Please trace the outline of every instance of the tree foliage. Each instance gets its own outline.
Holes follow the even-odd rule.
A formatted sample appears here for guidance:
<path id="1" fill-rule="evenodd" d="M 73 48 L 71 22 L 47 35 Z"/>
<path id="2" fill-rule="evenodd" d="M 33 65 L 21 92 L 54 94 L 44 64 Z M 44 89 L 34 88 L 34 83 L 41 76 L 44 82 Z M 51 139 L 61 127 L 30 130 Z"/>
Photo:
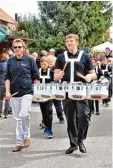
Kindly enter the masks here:
<path id="1" fill-rule="evenodd" d="M 34 16 L 26 17 L 22 18 L 20 22 L 20 30 L 25 30 L 30 38 L 38 39 L 40 40 L 40 44 L 38 44 L 34 47 L 38 47 L 38 50 L 43 49 L 49 50 L 49 49 L 53 47 L 57 50 L 64 50 L 65 48 L 64 41 L 65 35 L 69 34 L 70 33 L 77 33 L 80 39 L 80 43 L 79 47 L 81 48 L 85 48 L 89 49 L 98 44 L 104 41 L 103 36 L 103 35 L 106 30 L 110 27 L 112 14 L 111 9 L 110 2 L 106 1 L 64 1 L 57 1 L 38 1 L 38 5 L 40 13 L 38 19 Z"/>

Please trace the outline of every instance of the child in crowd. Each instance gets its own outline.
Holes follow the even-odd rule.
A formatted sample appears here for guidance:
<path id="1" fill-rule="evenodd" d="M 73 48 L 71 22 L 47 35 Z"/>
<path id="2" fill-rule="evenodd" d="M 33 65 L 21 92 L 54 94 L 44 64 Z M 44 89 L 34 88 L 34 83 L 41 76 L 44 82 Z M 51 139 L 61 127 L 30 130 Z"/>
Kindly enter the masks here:
<path id="1" fill-rule="evenodd" d="M 57 116 L 61 124 L 64 124 L 64 120 L 62 111 L 63 111 L 62 107 L 61 100 L 59 100 L 53 99 L 53 103 L 55 107 Z M 47 57 L 48 59 L 50 69 L 51 67 L 52 69 L 53 70 L 54 70 L 54 66 L 56 61 L 56 57 L 52 55 L 48 55 Z"/>
<path id="2" fill-rule="evenodd" d="M 44 134 L 47 135 L 48 138 L 52 138 L 53 137 L 52 126 L 52 111 L 53 113 L 52 106 L 52 100 L 47 100 L 43 102 L 41 102 L 39 103 L 40 109 L 42 113 L 42 121 L 45 126 Z M 49 82 L 53 81 L 53 72 L 49 67 L 49 65 L 47 57 L 43 57 L 40 59 L 40 63 L 41 67 L 39 70 L 40 76 L 40 83 L 51 83 Z"/>

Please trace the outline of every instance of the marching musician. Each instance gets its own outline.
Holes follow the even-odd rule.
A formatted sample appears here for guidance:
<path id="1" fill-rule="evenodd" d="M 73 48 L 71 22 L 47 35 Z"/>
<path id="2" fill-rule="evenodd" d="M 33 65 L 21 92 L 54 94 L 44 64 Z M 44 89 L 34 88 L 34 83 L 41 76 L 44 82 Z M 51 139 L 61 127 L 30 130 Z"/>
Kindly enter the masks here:
<path id="1" fill-rule="evenodd" d="M 112 68 L 111 64 L 108 64 L 108 59 L 106 57 L 102 57 L 101 64 L 100 63 L 100 68 L 102 72 L 103 76 L 109 80 L 109 97 L 108 98 L 103 100 L 103 104 L 105 104 L 105 107 L 109 106 L 108 102 L 110 101 L 112 94 L 111 96 L 112 88 L 111 84 L 112 82 L 112 78 L 110 77 L 112 74 Z"/>
<path id="2" fill-rule="evenodd" d="M 66 36 L 65 41 L 66 46 L 68 50 L 58 56 L 56 61 L 54 73 L 54 79 L 56 80 L 60 80 L 61 78 L 62 82 L 64 82 L 71 83 L 79 81 L 83 81 L 82 78 L 78 77 L 76 74 L 77 71 L 84 75 L 87 82 L 91 82 L 91 80 L 96 79 L 96 75 L 95 71 L 93 67 L 92 61 L 89 55 L 83 51 L 79 51 L 78 48 L 79 40 L 78 35 L 74 34 L 70 34 Z M 70 148 L 66 150 L 66 154 L 69 154 L 73 152 L 79 148 L 80 152 L 85 153 L 87 152 L 83 140 L 86 139 L 87 134 L 88 130 L 90 117 L 90 113 L 88 104 L 87 100 L 73 100 L 69 98 L 68 99 L 68 94 L 65 100 L 63 100 L 64 112 L 66 117 L 67 123 L 67 130 L 70 142 Z M 63 69 L 66 64 L 67 63 L 65 70 L 63 70 Z"/>
<path id="3" fill-rule="evenodd" d="M 16 145 L 13 150 L 13 152 L 17 152 L 21 150 L 24 146 L 26 148 L 30 146 L 31 142 L 30 137 L 30 118 L 31 106 L 33 94 L 33 89 L 32 84 L 34 83 L 38 83 L 39 81 L 39 74 L 37 66 L 34 60 L 30 56 L 24 55 L 24 51 L 26 47 L 24 41 L 20 39 L 15 39 L 12 44 L 13 50 L 14 50 L 15 56 L 9 58 L 7 65 L 6 79 L 5 83 L 6 91 L 6 98 L 7 100 L 11 98 L 12 100 L 12 107 L 13 117 L 16 121 Z M 13 93 L 15 95 L 12 97 Z"/>
<path id="4" fill-rule="evenodd" d="M 92 114 L 94 114 L 94 104 L 95 102 L 96 114 L 97 115 L 101 114 L 100 113 L 99 108 L 99 100 L 89 100 L 90 102 L 90 109 Z M 92 62 L 96 73 L 97 75 L 97 77 L 98 81 L 103 74 L 97 63 L 98 62 L 94 59 L 96 58 L 92 58 Z"/>
<path id="5" fill-rule="evenodd" d="M 52 126 L 52 111 L 53 113 L 52 106 L 52 100 L 45 100 L 47 101 L 39 102 L 40 108 L 42 115 L 42 123 L 44 123 L 45 127 L 44 133 L 48 138 L 52 138 L 53 137 Z M 46 84 L 47 83 L 51 83 L 49 82 L 53 81 L 53 71 L 52 71 L 50 67 L 49 69 L 49 63 L 47 57 L 45 57 L 45 56 L 41 58 L 40 61 L 41 68 L 39 69 L 40 79 L 40 83 Z"/>
<path id="6" fill-rule="evenodd" d="M 61 100 L 59 100 L 53 99 L 53 103 L 55 107 L 57 116 L 61 124 L 64 124 L 64 119 L 63 114 L 62 110 L 63 111 L 62 107 Z M 56 57 L 53 55 L 48 55 L 47 58 L 49 62 L 49 66 L 53 71 L 54 69 L 55 64 L 56 60 Z M 58 80 L 58 82 L 59 82 L 59 81 Z"/>

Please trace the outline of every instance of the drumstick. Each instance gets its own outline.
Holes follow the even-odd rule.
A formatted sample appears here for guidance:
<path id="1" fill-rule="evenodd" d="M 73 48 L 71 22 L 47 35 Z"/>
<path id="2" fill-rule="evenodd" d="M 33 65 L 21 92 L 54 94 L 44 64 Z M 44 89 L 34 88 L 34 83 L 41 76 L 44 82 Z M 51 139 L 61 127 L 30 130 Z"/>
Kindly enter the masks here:
<path id="1" fill-rule="evenodd" d="M 15 92 L 15 93 L 10 96 L 12 97 L 14 96 L 19 93 L 17 92 Z"/>
<path id="2" fill-rule="evenodd" d="M 86 80 L 85 76 L 84 76 L 79 72 L 77 70 L 76 75 L 84 79 L 85 80 Z"/>
<path id="3" fill-rule="evenodd" d="M 6 100 L 5 97 L 4 97 L 2 105 L 2 113 L 5 109 L 5 104 Z M 10 96 L 12 97 L 14 96 L 19 93 L 17 92 L 15 92 L 15 93 Z"/>
<path id="4" fill-rule="evenodd" d="M 67 65 L 67 61 L 64 66 L 63 70 L 64 72 Z"/>

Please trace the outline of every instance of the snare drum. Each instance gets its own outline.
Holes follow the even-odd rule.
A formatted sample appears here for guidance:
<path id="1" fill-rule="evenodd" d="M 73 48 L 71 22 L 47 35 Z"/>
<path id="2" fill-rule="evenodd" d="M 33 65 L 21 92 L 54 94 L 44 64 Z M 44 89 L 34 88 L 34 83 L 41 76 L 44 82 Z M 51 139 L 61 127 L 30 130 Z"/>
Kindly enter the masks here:
<path id="1" fill-rule="evenodd" d="M 41 92 L 42 94 L 40 87 L 41 89 L 41 84 L 34 84 L 33 91 L 34 89 L 34 96 L 41 96 Z"/>
<path id="2" fill-rule="evenodd" d="M 70 99 L 77 100 L 82 100 L 86 99 L 86 85 L 82 84 L 84 83 L 77 83 L 79 82 L 76 83 L 68 84 L 68 96 Z"/>
<path id="3" fill-rule="evenodd" d="M 44 99 L 52 99 L 52 85 L 47 83 L 43 84 L 42 83 L 40 87 L 41 93 L 41 98 Z"/>
<path id="4" fill-rule="evenodd" d="M 52 89 L 53 99 L 60 100 L 64 100 L 66 97 L 66 90 L 65 92 L 66 85 L 65 84 L 57 83 L 53 83 L 52 85 Z"/>
<path id="5" fill-rule="evenodd" d="M 42 101 L 47 101 L 48 99 L 52 99 L 52 88 L 51 84 L 46 84 L 48 83 L 44 84 L 35 84 L 34 87 L 34 96 L 36 97 L 40 97 L 39 102 Z"/>
<path id="6" fill-rule="evenodd" d="M 104 84 L 100 83 L 102 84 L 96 84 L 98 83 L 95 84 L 93 83 L 87 86 L 87 99 L 94 100 L 100 100 L 108 98 L 108 84 Z"/>

